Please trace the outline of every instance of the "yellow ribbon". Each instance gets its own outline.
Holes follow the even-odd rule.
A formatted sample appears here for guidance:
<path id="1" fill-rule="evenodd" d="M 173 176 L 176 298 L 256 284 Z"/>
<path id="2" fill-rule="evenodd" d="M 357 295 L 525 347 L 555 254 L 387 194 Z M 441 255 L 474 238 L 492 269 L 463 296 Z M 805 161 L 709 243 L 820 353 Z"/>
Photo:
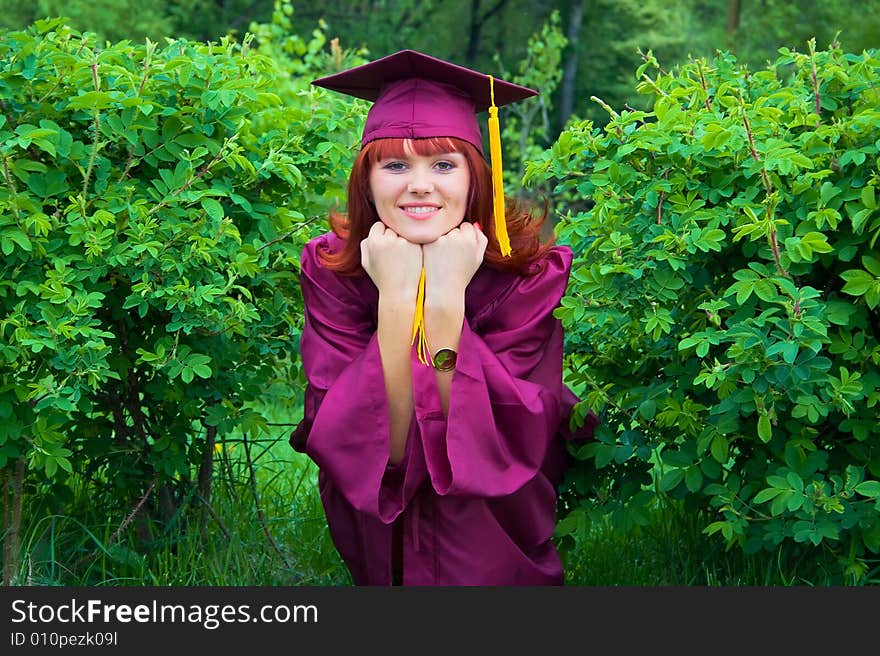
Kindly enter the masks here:
<path id="1" fill-rule="evenodd" d="M 505 207 L 502 174 L 502 159 L 500 135 L 500 125 L 498 115 L 498 108 L 495 104 L 494 95 L 494 78 L 489 74 L 490 88 L 490 101 L 488 125 L 493 191 L 493 205 L 496 237 L 502 254 L 507 257 L 512 253 L 506 226 Z"/>
<path id="2" fill-rule="evenodd" d="M 422 267 L 417 295 L 411 342 L 413 346 L 418 339 L 417 352 L 419 359 L 423 364 L 433 366 L 433 362 L 428 345 L 425 333 L 424 320 L 425 271 Z"/>

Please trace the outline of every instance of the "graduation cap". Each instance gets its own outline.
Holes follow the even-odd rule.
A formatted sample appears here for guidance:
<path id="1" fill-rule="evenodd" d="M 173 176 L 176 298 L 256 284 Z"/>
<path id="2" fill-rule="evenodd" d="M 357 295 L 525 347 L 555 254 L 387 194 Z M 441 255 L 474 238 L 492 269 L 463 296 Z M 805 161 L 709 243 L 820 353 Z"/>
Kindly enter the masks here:
<path id="1" fill-rule="evenodd" d="M 537 95 L 537 91 L 412 50 L 403 50 L 371 62 L 313 81 L 314 85 L 373 102 L 368 114 L 362 137 L 362 146 L 381 138 L 408 138 L 455 137 L 472 144 L 484 156 L 481 133 L 476 114 L 485 111 L 489 113 L 488 123 L 492 178 L 495 233 L 502 255 L 509 256 L 511 252 L 505 216 L 498 107 Z M 423 316 L 424 269 L 420 281 L 416 315 L 413 328 L 413 342 L 418 337 L 420 359 L 427 364 L 432 360 L 424 335 Z"/>

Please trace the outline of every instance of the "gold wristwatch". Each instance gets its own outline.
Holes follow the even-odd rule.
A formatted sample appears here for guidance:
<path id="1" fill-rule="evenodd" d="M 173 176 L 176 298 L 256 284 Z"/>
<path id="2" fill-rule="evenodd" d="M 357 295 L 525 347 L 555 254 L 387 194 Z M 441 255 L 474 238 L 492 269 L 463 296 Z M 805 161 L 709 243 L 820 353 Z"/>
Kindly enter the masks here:
<path id="1" fill-rule="evenodd" d="M 432 357 L 434 367 L 437 371 L 441 371 L 445 372 L 454 370 L 457 362 L 457 352 L 450 348 L 442 348 L 436 351 Z"/>

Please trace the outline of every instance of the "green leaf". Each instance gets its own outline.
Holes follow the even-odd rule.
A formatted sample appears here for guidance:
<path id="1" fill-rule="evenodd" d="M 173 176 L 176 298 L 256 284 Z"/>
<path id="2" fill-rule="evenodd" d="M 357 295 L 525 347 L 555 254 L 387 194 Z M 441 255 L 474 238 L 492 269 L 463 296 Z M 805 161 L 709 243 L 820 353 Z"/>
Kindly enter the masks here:
<path id="1" fill-rule="evenodd" d="M 862 296 L 866 294 L 873 284 L 875 279 L 868 272 L 857 269 L 851 269 L 842 273 L 841 277 L 847 282 L 841 290 L 845 293 L 855 296 Z"/>
<path id="2" fill-rule="evenodd" d="M 757 429 L 759 438 L 765 443 L 769 442 L 772 437 L 772 428 L 770 419 L 768 415 L 762 413 L 758 420 Z"/>
<path id="3" fill-rule="evenodd" d="M 831 252 L 833 249 L 828 243 L 824 234 L 817 232 L 810 232 L 801 237 L 801 243 L 814 252 L 824 253 Z"/>
<path id="4" fill-rule="evenodd" d="M 873 523 L 863 530 L 863 539 L 866 547 L 874 553 L 880 552 L 880 522 L 876 518 Z"/>
<path id="5" fill-rule="evenodd" d="M 699 466 L 694 465 L 685 469 L 685 484 L 689 491 L 693 493 L 700 491 L 703 481 L 703 475 Z"/>
<path id="6" fill-rule="evenodd" d="M 61 195 L 70 188 L 67 182 L 67 177 L 64 171 L 56 170 L 43 174 L 35 173 L 28 176 L 27 183 L 28 188 L 37 196 L 44 199 Z"/>
<path id="7" fill-rule="evenodd" d="M 657 405 L 655 401 L 651 399 L 647 399 L 640 404 L 638 409 L 641 416 L 645 419 L 649 421 L 653 420 L 653 419 L 656 414 Z"/>
<path id="8" fill-rule="evenodd" d="M 745 302 L 751 295 L 754 290 L 755 282 L 757 281 L 747 280 L 742 280 L 736 283 L 735 283 L 728 288 L 726 294 L 735 293 L 736 295 L 736 301 L 737 305 L 743 305 Z"/>
<path id="9" fill-rule="evenodd" d="M 875 309 L 880 303 L 880 280 L 867 291 L 865 295 L 865 299 L 866 303 L 871 310 Z"/>
<path id="10" fill-rule="evenodd" d="M 89 91 L 74 97 L 68 103 L 69 108 L 74 109 L 86 109 L 99 110 L 107 108 L 114 102 L 112 96 L 107 92 L 93 91 Z"/>
<path id="11" fill-rule="evenodd" d="M 2 250 L 4 255 L 10 255 L 13 250 L 13 243 L 17 245 L 24 251 L 31 252 L 32 246 L 30 239 L 20 228 L 11 227 L 3 230 L 0 234 L 2 237 Z"/>
<path id="12" fill-rule="evenodd" d="M 868 255 L 862 256 L 862 262 L 866 269 L 875 277 L 880 278 L 880 260 L 877 259 Z"/>
<path id="13" fill-rule="evenodd" d="M 856 211 L 851 216 L 851 220 L 854 233 L 861 234 L 865 224 L 872 214 L 872 210 L 866 208 Z"/>
<path id="14" fill-rule="evenodd" d="M 722 435 L 716 435 L 713 439 L 710 448 L 710 452 L 715 460 L 722 464 L 726 463 L 729 457 L 729 444 L 727 438 Z"/>
<path id="15" fill-rule="evenodd" d="M 788 489 L 790 485 L 786 477 L 775 475 L 771 475 L 766 477 L 767 482 L 772 486 L 777 488 Z"/>
<path id="16" fill-rule="evenodd" d="M 673 489 L 679 485 L 683 479 L 685 474 L 684 470 L 678 468 L 667 470 L 661 478 L 659 486 L 661 491 L 667 492 Z"/>
<path id="17" fill-rule="evenodd" d="M 772 488 L 766 488 L 762 490 L 755 496 L 754 501 L 756 503 L 764 503 L 774 498 L 784 491 L 784 490 L 777 488 L 770 487 Z"/>
<path id="18" fill-rule="evenodd" d="M 834 300 L 830 300 L 826 302 L 826 317 L 830 323 L 842 326 L 846 326 L 857 309 L 851 303 Z"/>
<path id="19" fill-rule="evenodd" d="M 201 198 L 201 205 L 211 219 L 218 221 L 224 219 L 224 212 L 221 203 L 214 199 L 210 198 Z"/>
<path id="20" fill-rule="evenodd" d="M 778 516 L 787 510 L 788 499 L 795 493 L 791 490 L 780 490 L 780 492 L 773 500 L 771 507 L 771 514 L 774 516 Z"/>
<path id="21" fill-rule="evenodd" d="M 717 123 L 706 126 L 706 132 L 700 140 L 700 142 L 706 149 L 719 148 L 725 144 L 731 138 L 732 132 Z"/>
<path id="22" fill-rule="evenodd" d="M 855 486 L 853 489 L 861 495 L 872 498 L 880 498 L 880 481 L 869 480 L 871 481 L 865 481 Z"/>
<path id="23" fill-rule="evenodd" d="M 777 298 L 778 294 L 775 285 L 768 280 L 759 280 L 754 287 L 755 294 L 764 301 L 771 302 Z"/>
<path id="24" fill-rule="evenodd" d="M 829 200 L 840 194 L 842 190 L 836 187 L 833 183 L 827 181 L 823 183 L 820 189 L 820 197 L 823 205 L 827 205 Z"/>
<path id="25" fill-rule="evenodd" d="M 613 460 L 614 454 L 614 448 L 612 445 L 604 444 L 599 444 L 596 448 L 595 458 L 596 468 L 601 469 L 608 465 Z"/>
<path id="26" fill-rule="evenodd" d="M 202 364 L 198 364 L 191 367 L 194 373 L 200 377 L 206 379 L 211 377 L 212 371 L 210 367 L 206 365 Z"/>

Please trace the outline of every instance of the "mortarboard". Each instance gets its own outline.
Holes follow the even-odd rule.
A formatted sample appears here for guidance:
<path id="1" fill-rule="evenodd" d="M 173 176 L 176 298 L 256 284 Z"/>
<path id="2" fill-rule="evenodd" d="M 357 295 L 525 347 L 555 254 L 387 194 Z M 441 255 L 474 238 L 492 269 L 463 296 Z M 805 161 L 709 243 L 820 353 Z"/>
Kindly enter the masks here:
<path id="1" fill-rule="evenodd" d="M 511 250 L 506 227 L 502 174 L 500 131 L 497 108 L 536 95 L 537 91 L 412 50 L 403 50 L 371 62 L 312 81 L 314 85 L 373 102 L 368 114 L 362 137 L 362 146 L 380 138 L 406 138 L 455 137 L 472 144 L 483 154 L 482 137 L 476 114 L 486 110 L 489 114 L 488 122 L 492 177 L 495 232 L 502 254 L 509 255 Z M 421 317 L 417 315 L 414 336 L 420 331 L 420 354 L 427 351 L 421 326 Z M 420 300 L 424 284 L 424 271 L 420 288 Z"/>
<path id="2" fill-rule="evenodd" d="M 482 154 L 482 140 L 476 114 L 533 96 L 539 92 L 412 50 L 404 50 L 348 70 L 312 81 L 314 85 L 373 102 L 363 133 L 362 146 L 376 139 L 389 137 L 416 138 L 447 136 L 458 137 L 473 144 Z"/>

